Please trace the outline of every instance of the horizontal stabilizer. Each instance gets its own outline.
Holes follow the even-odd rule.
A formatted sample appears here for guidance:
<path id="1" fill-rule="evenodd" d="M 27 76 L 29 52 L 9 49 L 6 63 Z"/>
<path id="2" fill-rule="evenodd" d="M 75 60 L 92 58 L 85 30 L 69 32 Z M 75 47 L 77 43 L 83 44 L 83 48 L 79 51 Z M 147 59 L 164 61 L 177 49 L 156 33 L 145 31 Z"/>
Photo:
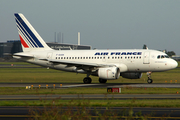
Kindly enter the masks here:
<path id="1" fill-rule="evenodd" d="M 23 53 L 17 53 L 13 54 L 13 58 L 14 56 L 17 57 L 15 56 L 19 57 L 23 57 L 34 58 L 34 56 L 29 54 Z"/>

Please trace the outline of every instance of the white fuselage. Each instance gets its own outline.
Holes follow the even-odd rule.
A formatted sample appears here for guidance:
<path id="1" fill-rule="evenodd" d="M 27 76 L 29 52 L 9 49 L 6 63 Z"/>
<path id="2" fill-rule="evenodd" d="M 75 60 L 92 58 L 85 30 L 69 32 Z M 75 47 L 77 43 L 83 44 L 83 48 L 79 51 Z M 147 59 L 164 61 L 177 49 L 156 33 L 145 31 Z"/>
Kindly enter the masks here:
<path id="1" fill-rule="evenodd" d="M 174 60 L 170 58 L 162 57 L 163 58 L 158 58 L 158 56 L 168 56 L 164 53 L 159 51 L 154 50 L 134 49 L 114 49 L 110 50 L 58 50 L 52 50 L 42 51 L 28 52 L 26 53 L 34 56 L 34 58 L 29 59 L 25 58 L 24 60 L 31 63 L 56 69 L 68 71 L 73 72 L 84 72 L 84 70 L 82 70 L 76 66 L 63 64 L 58 64 L 50 62 L 51 61 L 68 61 L 73 63 L 74 62 L 85 63 L 101 65 L 110 65 L 115 66 L 120 68 L 120 72 L 146 72 L 150 71 L 153 72 L 164 71 L 172 69 L 176 67 L 177 67 L 177 62 Z M 94 69 L 98 69 L 95 67 L 91 68 Z M 22 57 L 21 60 L 23 60 Z M 85 69 L 87 68 L 82 68 Z"/>

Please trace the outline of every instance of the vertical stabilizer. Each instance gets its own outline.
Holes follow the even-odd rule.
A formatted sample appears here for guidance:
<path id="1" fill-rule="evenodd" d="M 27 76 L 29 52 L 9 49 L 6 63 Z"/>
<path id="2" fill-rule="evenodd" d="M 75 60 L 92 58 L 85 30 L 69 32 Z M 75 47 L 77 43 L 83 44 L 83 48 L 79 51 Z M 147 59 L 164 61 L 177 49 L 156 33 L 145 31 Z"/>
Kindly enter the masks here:
<path id="1" fill-rule="evenodd" d="M 15 13 L 14 16 L 15 14 L 15 19 L 19 35 L 22 47 L 24 52 L 38 50 L 51 50 L 51 49 L 44 41 L 41 37 L 33 27 L 28 21 L 23 14 L 19 13 Z"/>

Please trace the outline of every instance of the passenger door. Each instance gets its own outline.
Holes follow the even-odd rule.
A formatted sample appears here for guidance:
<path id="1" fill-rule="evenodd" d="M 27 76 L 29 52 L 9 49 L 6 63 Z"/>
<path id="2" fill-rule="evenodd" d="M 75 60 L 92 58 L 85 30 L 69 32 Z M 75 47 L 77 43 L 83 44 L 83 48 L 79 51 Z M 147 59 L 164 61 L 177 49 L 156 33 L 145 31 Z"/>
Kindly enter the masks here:
<path id="1" fill-rule="evenodd" d="M 144 52 L 143 60 L 143 64 L 150 64 L 150 52 Z"/>

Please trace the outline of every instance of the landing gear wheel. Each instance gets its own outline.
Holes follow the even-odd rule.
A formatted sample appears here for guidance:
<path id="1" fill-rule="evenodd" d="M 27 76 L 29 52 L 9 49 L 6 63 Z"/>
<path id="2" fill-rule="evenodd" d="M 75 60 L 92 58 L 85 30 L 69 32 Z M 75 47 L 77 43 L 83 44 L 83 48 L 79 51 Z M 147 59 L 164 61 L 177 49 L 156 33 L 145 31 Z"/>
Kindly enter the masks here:
<path id="1" fill-rule="evenodd" d="M 147 72 L 148 80 L 146 81 L 150 84 L 154 82 L 153 81 L 151 78 L 151 73 L 153 72 Z"/>
<path id="2" fill-rule="evenodd" d="M 107 81 L 108 80 L 104 79 L 99 78 L 99 82 L 102 83 L 106 83 Z"/>
<path id="3" fill-rule="evenodd" d="M 84 83 L 87 84 L 91 83 L 92 81 L 93 80 L 89 77 L 85 77 L 83 80 Z"/>
<path id="4" fill-rule="evenodd" d="M 152 79 L 148 79 L 147 81 L 149 84 L 154 82 L 153 81 Z"/>

